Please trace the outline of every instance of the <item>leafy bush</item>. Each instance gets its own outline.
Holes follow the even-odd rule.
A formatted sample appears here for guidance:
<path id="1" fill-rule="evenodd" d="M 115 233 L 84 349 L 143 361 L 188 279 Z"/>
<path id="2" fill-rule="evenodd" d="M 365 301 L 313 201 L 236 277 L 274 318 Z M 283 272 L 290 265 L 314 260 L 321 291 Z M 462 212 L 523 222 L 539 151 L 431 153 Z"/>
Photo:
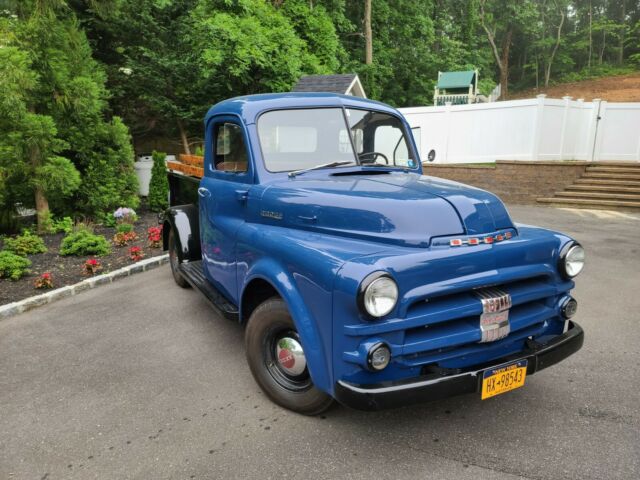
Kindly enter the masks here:
<path id="1" fill-rule="evenodd" d="M 116 218 L 114 217 L 113 213 L 105 214 L 102 218 L 102 224 L 107 227 L 115 227 L 117 222 Z"/>
<path id="2" fill-rule="evenodd" d="M 28 267 L 31 267 L 31 262 L 27 259 L 8 251 L 4 250 L 0 252 L 0 278 L 8 278 L 15 281 L 22 277 L 25 274 L 29 272 Z"/>
<path id="3" fill-rule="evenodd" d="M 50 211 L 43 211 L 38 214 L 38 221 L 37 230 L 39 234 L 49 234 L 54 233 L 53 224 L 53 218 Z"/>
<path id="4" fill-rule="evenodd" d="M 130 224 L 128 223 L 121 223 L 116 226 L 116 232 L 121 233 L 127 233 L 132 232 L 134 227 Z"/>
<path id="5" fill-rule="evenodd" d="M 162 211 L 167 208 L 168 202 L 169 186 L 165 163 L 166 154 L 161 152 L 152 152 L 153 164 L 151 175 L 151 179 L 149 187 L 149 194 L 148 198 L 149 204 L 149 208 L 153 211 Z"/>
<path id="6" fill-rule="evenodd" d="M 4 243 L 6 250 L 10 251 L 21 256 L 25 256 L 30 254 L 45 253 L 47 249 L 42 238 L 36 235 L 32 234 L 29 230 L 25 230 L 22 235 L 20 235 L 14 238 L 5 238 Z"/>
<path id="7" fill-rule="evenodd" d="M 73 232 L 73 220 L 69 217 L 63 217 L 62 219 L 56 220 L 54 218 L 52 227 L 54 232 L 58 233 L 62 232 L 67 234 Z"/>
<path id="8" fill-rule="evenodd" d="M 105 255 L 111 252 L 110 244 L 104 236 L 94 234 L 86 228 L 82 228 L 64 237 L 61 244 L 60 251 L 60 255 Z"/>
<path id="9" fill-rule="evenodd" d="M 87 160 L 82 183 L 79 192 L 79 202 L 83 207 L 87 214 L 94 216 L 99 220 L 104 221 L 108 214 L 121 205 L 128 205 L 135 208 L 139 205 L 138 190 L 138 184 L 134 169 L 134 154 L 129 131 L 120 118 L 114 117 L 111 122 L 96 125 L 92 133 L 94 134 L 93 143 L 86 151 Z"/>

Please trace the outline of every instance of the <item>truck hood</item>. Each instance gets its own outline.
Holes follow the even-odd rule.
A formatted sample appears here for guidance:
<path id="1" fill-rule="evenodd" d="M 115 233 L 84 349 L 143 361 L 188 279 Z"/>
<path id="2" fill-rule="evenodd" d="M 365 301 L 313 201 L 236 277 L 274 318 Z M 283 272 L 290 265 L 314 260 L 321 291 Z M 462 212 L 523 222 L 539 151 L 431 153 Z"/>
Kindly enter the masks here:
<path id="1" fill-rule="evenodd" d="M 513 228 L 513 224 L 501 201 L 488 192 L 453 182 L 410 173 L 377 171 L 363 176 L 362 172 L 334 174 L 320 177 L 303 176 L 271 183 L 264 191 L 252 214 L 254 221 L 380 242 L 423 247 L 429 246 L 432 238 L 440 236 L 489 233 L 504 228 Z"/>

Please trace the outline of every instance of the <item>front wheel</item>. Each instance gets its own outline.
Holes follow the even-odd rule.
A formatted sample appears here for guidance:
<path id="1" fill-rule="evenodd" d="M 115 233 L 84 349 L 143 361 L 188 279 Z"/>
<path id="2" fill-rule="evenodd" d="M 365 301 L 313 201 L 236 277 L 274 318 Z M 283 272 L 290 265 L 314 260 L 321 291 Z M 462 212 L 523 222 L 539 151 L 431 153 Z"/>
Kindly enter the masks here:
<path id="1" fill-rule="evenodd" d="M 284 301 L 279 298 L 271 298 L 256 308 L 249 319 L 245 334 L 245 342 L 247 359 L 254 378 L 270 399 L 279 405 L 296 412 L 307 415 L 317 415 L 329 408 L 333 402 L 332 398 L 315 387 L 309 374 L 305 356 L 299 337 Z"/>
<path id="2" fill-rule="evenodd" d="M 179 270 L 179 265 L 180 263 L 178 253 L 178 246 L 175 238 L 174 229 L 169 230 L 168 245 L 170 265 L 172 273 L 175 283 L 179 286 L 183 288 L 189 288 L 190 286 L 188 282 L 183 277 Z"/>

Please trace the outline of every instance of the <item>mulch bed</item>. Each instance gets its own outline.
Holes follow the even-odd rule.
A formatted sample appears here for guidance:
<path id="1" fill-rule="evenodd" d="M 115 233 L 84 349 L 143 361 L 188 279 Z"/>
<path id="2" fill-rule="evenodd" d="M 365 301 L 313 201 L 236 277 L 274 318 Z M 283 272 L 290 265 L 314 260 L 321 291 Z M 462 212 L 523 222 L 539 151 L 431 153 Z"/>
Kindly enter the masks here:
<path id="1" fill-rule="evenodd" d="M 162 248 L 149 248 L 147 238 L 147 228 L 159 226 L 157 214 L 138 210 L 139 219 L 134 226 L 134 231 L 138 234 L 138 239 L 123 247 L 118 247 L 112 244 L 111 254 L 99 257 L 83 256 L 60 256 L 58 252 L 64 234 L 45 235 L 42 237 L 48 249 L 46 253 L 31 255 L 27 257 L 32 263 L 30 268 L 31 273 L 14 282 L 8 279 L 0 279 L 0 305 L 6 304 L 49 291 L 45 289 L 36 289 L 33 282 L 41 273 L 50 272 L 53 278 L 54 288 L 58 288 L 77 283 L 90 277 L 83 273 L 84 262 L 89 258 L 98 258 L 102 265 L 102 270 L 96 274 L 103 274 L 134 263 L 129 257 L 129 248 L 133 246 L 141 247 L 146 258 L 163 254 Z M 110 242 L 116 232 L 115 228 L 95 225 L 95 234 L 104 235 Z"/>

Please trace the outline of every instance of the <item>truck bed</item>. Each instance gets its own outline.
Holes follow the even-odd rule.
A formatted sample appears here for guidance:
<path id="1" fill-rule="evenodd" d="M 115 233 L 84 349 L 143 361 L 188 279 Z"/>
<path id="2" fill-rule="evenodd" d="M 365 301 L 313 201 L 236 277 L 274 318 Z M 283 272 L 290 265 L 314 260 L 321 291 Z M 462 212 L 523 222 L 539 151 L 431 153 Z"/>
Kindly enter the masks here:
<path id="1" fill-rule="evenodd" d="M 193 204 L 197 206 L 199 202 L 199 197 L 197 192 L 199 185 L 200 179 L 174 172 L 170 170 L 168 171 L 169 191 L 170 189 L 169 198 L 170 206 Z"/>

